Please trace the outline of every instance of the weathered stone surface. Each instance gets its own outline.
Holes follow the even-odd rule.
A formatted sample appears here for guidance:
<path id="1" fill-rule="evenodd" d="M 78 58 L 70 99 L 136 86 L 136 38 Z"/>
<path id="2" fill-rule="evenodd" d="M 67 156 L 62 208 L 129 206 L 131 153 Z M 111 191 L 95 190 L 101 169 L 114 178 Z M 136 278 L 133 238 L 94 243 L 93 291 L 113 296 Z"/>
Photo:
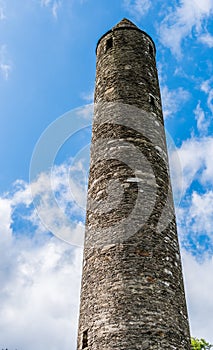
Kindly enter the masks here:
<path id="1" fill-rule="evenodd" d="M 190 350 L 190 339 L 180 257 L 169 172 L 160 94 L 155 58 L 155 47 L 151 38 L 129 21 L 125 19 L 102 37 L 97 45 L 97 61 L 95 103 L 88 196 L 86 227 L 79 326 L 78 345 L 77 349 L 108 350 L 167 349 Z"/>

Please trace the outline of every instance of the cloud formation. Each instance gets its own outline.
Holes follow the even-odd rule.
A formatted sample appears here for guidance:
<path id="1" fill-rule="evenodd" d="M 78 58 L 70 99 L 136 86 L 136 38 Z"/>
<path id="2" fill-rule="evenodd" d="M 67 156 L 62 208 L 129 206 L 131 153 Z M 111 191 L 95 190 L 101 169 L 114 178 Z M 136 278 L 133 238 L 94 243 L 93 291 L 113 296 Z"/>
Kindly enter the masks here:
<path id="1" fill-rule="evenodd" d="M 42 7 L 45 7 L 50 9 L 52 14 L 55 19 L 59 18 L 58 17 L 58 12 L 61 6 L 62 6 L 62 2 L 59 0 L 41 0 L 41 2 L 40 2 Z"/>
<path id="2" fill-rule="evenodd" d="M 213 337 L 212 333 L 213 325 L 213 320 L 212 316 L 213 312 L 213 299 L 212 297 L 213 281 L 212 277 L 213 273 L 213 258 L 205 260 L 202 264 L 197 261 L 193 256 L 184 250 L 182 252 L 182 257 L 184 269 L 185 281 L 185 286 L 189 316 L 190 321 L 191 335 L 195 337 L 201 338 L 205 338 L 209 342 L 213 343 Z"/>
<path id="3" fill-rule="evenodd" d="M 9 61 L 7 51 L 6 45 L 1 45 L 0 48 L 0 75 L 4 78 L 2 79 L 8 80 L 10 72 L 11 72 L 12 68 L 12 66 L 10 62 Z"/>
<path id="4" fill-rule="evenodd" d="M 74 247 L 52 236 L 39 220 L 36 208 L 32 205 L 31 186 L 23 181 L 16 181 L 12 189 L 0 197 L 0 218 L 1 222 L 0 243 L 1 264 L 0 275 L 1 292 L 0 301 L 0 347 L 5 348 L 31 350 L 50 348 L 54 350 L 61 348 L 75 350 L 78 318 L 80 281 L 82 254 L 82 248 Z M 51 174 L 41 174 L 39 178 L 31 185 L 34 186 L 34 196 L 42 202 L 48 217 L 48 225 L 51 220 L 61 220 L 62 228 L 64 219 L 59 216 L 53 204 L 47 200 L 49 196 L 46 184 Z M 70 169 L 70 165 L 64 164 L 53 171 L 52 181 L 53 185 L 52 189 L 55 194 L 62 190 L 63 201 L 59 199 L 59 208 L 66 204 L 71 205 L 72 200 L 70 199 L 66 185 L 65 177 Z M 72 216 L 70 224 L 75 230 L 74 234 L 81 235 L 84 228 L 83 223 Z M 73 179 L 72 187 L 76 185 Z"/>
<path id="5" fill-rule="evenodd" d="M 60 241 L 53 237 L 47 238 L 43 237 L 41 241 L 23 238 L 14 239 L 10 242 L 1 243 L 1 261 L 3 265 L 1 269 L 0 280 L 1 285 L 0 308 L 0 344 L 2 348 L 32 350 L 49 348 L 55 350 L 62 348 L 66 350 L 75 350 L 78 316 L 81 261 L 82 252 L 78 249 L 74 249 L 70 246 Z"/>
<path id="6" fill-rule="evenodd" d="M 203 135 L 207 134 L 210 123 L 210 120 L 206 118 L 206 116 L 205 111 L 201 108 L 200 101 L 199 101 L 194 111 L 195 117 L 197 121 L 197 128 L 201 135 Z"/>
<path id="7" fill-rule="evenodd" d="M 149 0 L 124 0 L 123 3 L 126 10 L 133 16 L 138 20 L 142 18 L 148 12 L 152 5 L 152 2 Z"/>
<path id="8" fill-rule="evenodd" d="M 1 2 L 0 5 L 0 20 L 2 20 L 6 19 L 6 18 L 4 10 L 5 9 L 1 6 Z"/>
<path id="9" fill-rule="evenodd" d="M 213 35 L 212 35 L 209 33 L 204 33 L 206 34 L 202 34 L 199 38 L 199 41 L 206 45 L 210 48 L 212 48 L 213 46 Z"/>
<path id="10" fill-rule="evenodd" d="M 190 94 L 188 91 L 181 87 L 178 88 L 173 90 L 169 90 L 169 89 L 165 84 L 161 89 L 162 102 L 163 108 L 163 113 L 165 118 L 173 116 L 178 112 L 189 99 L 190 98 Z"/>
<path id="11" fill-rule="evenodd" d="M 213 78 L 211 78 L 205 81 L 201 84 L 201 91 L 205 92 L 207 95 L 207 105 L 211 113 L 211 119 L 213 116 Z"/>
<path id="12" fill-rule="evenodd" d="M 198 138 L 193 137 L 183 142 L 181 146 L 176 150 L 170 154 L 170 163 L 173 168 L 175 168 L 175 165 L 173 161 L 173 156 L 175 160 L 177 155 L 181 163 L 182 171 L 181 176 L 174 177 L 174 182 L 175 190 L 181 190 L 184 196 L 194 181 L 199 181 L 200 184 L 204 186 L 213 185 L 213 165 L 212 161 L 213 143 L 213 138 L 209 136 L 208 137 Z"/>
<path id="13" fill-rule="evenodd" d="M 167 47 L 171 49 L 172 53 L 179 59 L 182 55 L 181 45 L 183 40 L 189 36 L 194 35 L 198 37 L 203 34 L 204 28 L 204 20 L 208 19 L 211 15 L 213 11 L 213 4 L 211 0 L 205 0 L 201 1 L 197 0 L 181 0 L 177 6 L 170 11 L 168 15 L 166 15 L 161 24 L 159 28 L 159 34 L 161 42 Z"/>

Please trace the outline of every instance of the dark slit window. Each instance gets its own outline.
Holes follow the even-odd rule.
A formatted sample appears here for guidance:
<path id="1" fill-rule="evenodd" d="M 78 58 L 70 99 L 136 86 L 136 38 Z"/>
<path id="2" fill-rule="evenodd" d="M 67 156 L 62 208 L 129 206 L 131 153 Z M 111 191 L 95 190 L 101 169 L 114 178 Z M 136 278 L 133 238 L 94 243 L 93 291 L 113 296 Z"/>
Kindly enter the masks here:
<path id="1" fill-rule="evenodd" d="M 106 41 L 106 51 L 113 47 L 113 41 L 112 37 L 110 38 Z"/>
<path id="2" fill-rule="evenodd" d="M 153 49 L 151 44 L 149 44 L 149 52 L 152 56 L 153 54 Z"/>
<path id="3" fill-rule="evenodd" d="M 84 349 L 88 347 L 88 330 L 86 330 L 83 332 L 82 345 L 82 349 Z"/>
<path id="4" fill-rule="evenodd" d="M 151 94 L 150 97 L 150 103 L 152 107 L 155 107 L 155 100 L 153 96 Z"/>

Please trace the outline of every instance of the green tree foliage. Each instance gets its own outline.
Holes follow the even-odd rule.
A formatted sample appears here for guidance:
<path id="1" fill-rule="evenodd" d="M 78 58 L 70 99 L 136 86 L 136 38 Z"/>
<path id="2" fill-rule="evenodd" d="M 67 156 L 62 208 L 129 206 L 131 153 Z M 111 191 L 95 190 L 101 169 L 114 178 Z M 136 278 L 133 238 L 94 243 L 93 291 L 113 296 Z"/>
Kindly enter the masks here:
<path id="1" fill-rule="evenodd" d="M 208 343 L 203 339 L 200 339 L 194 338 L 192 336 L 191 341 L 192 350 L 209 350 L 213 348 L 213 345 L 212 345 Z"/>

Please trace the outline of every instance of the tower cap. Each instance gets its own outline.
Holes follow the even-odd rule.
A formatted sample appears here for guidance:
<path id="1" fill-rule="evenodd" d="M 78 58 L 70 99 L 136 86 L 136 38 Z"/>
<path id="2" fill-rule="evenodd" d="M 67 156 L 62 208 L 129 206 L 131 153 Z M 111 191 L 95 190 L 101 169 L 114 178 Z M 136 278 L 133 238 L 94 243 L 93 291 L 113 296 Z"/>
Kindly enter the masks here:
<path id="1" fill-rule="evenodd" d="M 147 36 L 151 41 L 154 47 L 155 52 L 156 50 L 155 44 L 154 42 L 150 36 L 145 32 L 139 28 L 132 22 L 128 19 L 126 18 L 124 18 L 111 29 L 101 36 L 97 43 L 96 50 L 96 54 L 97 52 L 97 48 L 101 40 L 108 34 L 113 32 L 113 31 L 126 29 L 135 30 L 139 31 Z"/>
<path id="2" fill-rule="evenodd" d="M 138 28 L 135 24 L 128 19 L 126 18 L 124 18 L 111 29 L 114 30 L 118 28 L 128 27 L 128 28 L 130 27 L 134 28 Z"/>

